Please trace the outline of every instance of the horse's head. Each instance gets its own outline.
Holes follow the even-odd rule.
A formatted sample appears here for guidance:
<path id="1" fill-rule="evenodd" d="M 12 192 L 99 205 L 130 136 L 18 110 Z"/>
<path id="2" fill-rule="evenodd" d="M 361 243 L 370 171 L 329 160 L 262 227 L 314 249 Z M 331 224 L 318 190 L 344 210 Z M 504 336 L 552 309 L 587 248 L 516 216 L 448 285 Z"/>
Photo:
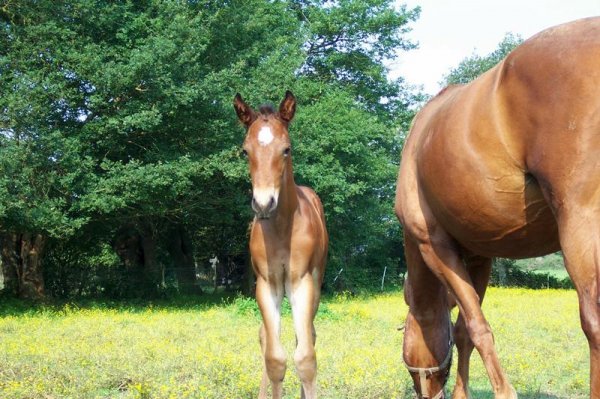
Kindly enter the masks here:
<path id="1" fill-rule="evenodd" d="M 291 149 L 288 131 L 288 126 L 294 116 L 296 104 L 295 98 L 291 92 L 287 90 L 285 97 L 281 103 L 277 112 L 270 106 L 262 106 L 257 113 L 244 102 L 239 93 L 234 97 L 234 107 L 239 119 L 247 127 L 247 133 L 243 146 L 243 150 L 248 159 L 253 191 L 252 207 L 259 219 L 268 219 L 277 208 L 280 191 L 287 172 L 291 172 Z"/>
<path id="2" fill-rule="evenodd" d="M 452 334 L 452 326 L 451 322 L 446 323 L 447 328 L 437 329 L 431 332 L 422 330 L 415 318 L 407 319 L 404 346 L 404 358 L 405 364 L 413 380 L 413 384 L 418 397 L 424 399 L 445 399 L 444 387 L 449 377 L 452 360 L 453 341 Z M 444 357 L 436 356 L 432 356 L 432 351 L 442 353 Z"/>

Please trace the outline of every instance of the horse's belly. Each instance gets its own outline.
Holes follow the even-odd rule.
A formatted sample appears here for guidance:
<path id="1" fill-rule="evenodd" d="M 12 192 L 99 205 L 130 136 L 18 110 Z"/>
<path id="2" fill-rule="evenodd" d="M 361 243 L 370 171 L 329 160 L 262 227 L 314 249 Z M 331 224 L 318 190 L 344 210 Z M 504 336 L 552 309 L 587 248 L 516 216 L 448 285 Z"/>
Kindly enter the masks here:
<path id="1" fill-rule="evenodd" d="M 539 256 L 559 250 L 557 227 L 554 216 L 544 197 L 536 180 L 532 177 L 517 170 L 507 174 L 505 170 L 503 175 L 488 175 L 483 179 L 470 181 L 463 177 L 461 185 L 437 185 L 429 187 L 428 201 L 436 218 L 449 233 L 465 248 L 471 252 L 482 256 L 520 258 Z M 451 179 L 447 181 L 458 181 Z"/>

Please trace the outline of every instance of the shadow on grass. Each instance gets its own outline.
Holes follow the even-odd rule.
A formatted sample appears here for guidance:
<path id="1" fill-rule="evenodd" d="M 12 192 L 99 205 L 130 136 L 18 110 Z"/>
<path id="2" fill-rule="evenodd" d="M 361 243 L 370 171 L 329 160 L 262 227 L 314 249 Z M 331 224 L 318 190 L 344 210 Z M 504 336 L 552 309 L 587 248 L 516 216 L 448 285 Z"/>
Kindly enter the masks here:
<path id="1" fill-rule="evenodd" d="M 553 394 L 550 394 L 542 392 L 518 392 L 519 399 L 570 399 L 566 396 L 557 396 Z M 471 389 L 471 397 L 479 399 L 493 399 L 494 397 L 493 392 L 489 390 L 483 390 Z"/>
<path id="2" fill-rule="evenodd" d="M 156 310 L 186 311 L 193 310 L 202 311 L 217 306 L 228 305 L 240 296 L 234 292 L 219 292 L 214 294 L 207 294 L 145 299 L 141 298 L 131 299 L 105 299 L 101 298 L 68 300 L 56 299 L 48 299 L 41 301 L 24 300 L 8 297 L 0 297 L 0 317 L 13 316 L 22 316 L 43 313 L 59 313 L 67 309 L 90 309 L 126 311 L 132 313 L 147 311 L 151 309 Z"/>
<path id="3" fill-rule="evenodd" d="M 167 295 L 163 297 L 143 298 L 101 298 L 47 299 L 39 301 L 24 300 L 0 294 L 0 317 L 12 316 L 16 317 L 43 313 L 52 314 L 57 314 L 69 309 L 92 309 L 126 311 L 132 313 L 147 311 L 151 309 L 156 310 L 187 311 L 194 310 L 198 311 L 207 310 L 213 307 L 227 306 L 233 304 L 237 307 L 239 312 L 244 313 L 249 312 L 258 315 L 258 309 L 253 297 L 246 297 L 235 291 L 218 291 L 214 293 L 206 293 L 199 295 Z M 324 292 L 321 298 L 321 306 L 319 310 L 320 317 L 329 317 L 327 310 L 327 302 L 333 300 L 339 295 L 346 295 L 363 299 L 384 294 L 401 293 L 401 290 L 396 289 L 383 291 L 362 291 L 356 294 Z M 283 314 L 290 313 L 289 305 L 284 299 Z"/>

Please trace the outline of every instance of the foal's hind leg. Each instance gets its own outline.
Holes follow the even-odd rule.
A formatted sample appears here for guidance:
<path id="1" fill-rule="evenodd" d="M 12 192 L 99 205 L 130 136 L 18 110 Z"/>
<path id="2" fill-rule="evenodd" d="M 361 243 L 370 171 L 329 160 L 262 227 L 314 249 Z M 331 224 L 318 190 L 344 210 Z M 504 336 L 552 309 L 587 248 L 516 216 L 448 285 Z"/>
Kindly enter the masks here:
<path id="1" fill-rule="evenodd" d="M 469 336 L 465 321 L 460 312 L 453 332 L 458 354 L 458 362 L 456 382 L 453 392 L 452 399 L 467 399 L 471 397 L 468 390 L 469 370 L 470 357 L 474 347 L 474 345 Z M 465 260 L 467 268 L 475 289 L 479 297 L 481 305 L 488 284 L 491 271 L 492 262 L 492 258 L 475 257 L 477 258 L 469 258 Z"/>

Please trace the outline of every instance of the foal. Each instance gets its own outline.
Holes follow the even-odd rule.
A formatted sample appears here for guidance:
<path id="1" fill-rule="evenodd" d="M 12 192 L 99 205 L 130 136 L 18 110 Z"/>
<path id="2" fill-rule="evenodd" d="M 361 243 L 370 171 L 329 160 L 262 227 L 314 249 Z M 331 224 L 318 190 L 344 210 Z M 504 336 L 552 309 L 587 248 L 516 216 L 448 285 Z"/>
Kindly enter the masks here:
<path id="1" fill-rule="evenodd" d="M 266 398 L 268 381 L 270 380 L 274 399 L 282 398 L 282 384 L 286 369 L 286 356 L 280 340 L 281 317 L 279 312 L 285 291 L 291 304 L 297 343 L 294 359 L 301 382 L 301 397 L 309 399 L 316 398 L 316 356 L 314 348 L 316 337 L 313 321 L 318 307 L 328 248 L 328 240 L 322 204 L 314 191 L 307 187 L 297 186 L 294 182 L 288 126 L 294 116 L 296 104 L 295 98 L 291 92 L 287 91 L 277 113 L 269 106 L 262 106 L 258 114 L 244 102 L 239 94 L 235 95 L 234 106 L 238 117 L 248 130 L 242 149 L 248 158 L 253 190 L 252 207 L 255 213 L 250 236 L 250 250 L 253 268 L 257 279 L 256 288 L 256 297 L 263 319 L 259 334 L 265 367 L 260 387 L 259 398 Z"/>

